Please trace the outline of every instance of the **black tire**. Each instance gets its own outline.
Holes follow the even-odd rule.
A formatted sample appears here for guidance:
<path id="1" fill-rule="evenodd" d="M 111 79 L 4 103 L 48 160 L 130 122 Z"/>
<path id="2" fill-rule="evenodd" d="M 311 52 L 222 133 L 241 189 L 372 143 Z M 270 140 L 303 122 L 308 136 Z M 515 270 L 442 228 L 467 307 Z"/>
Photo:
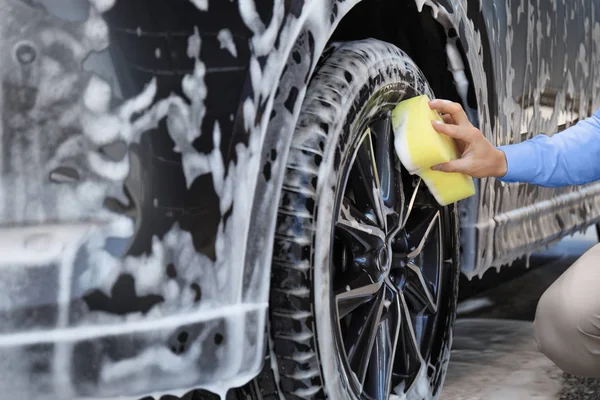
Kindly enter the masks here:
<path id="1" fill-rule="evenodd" d="M 393 164 L 387 163 L 398 198 L 378 221 L 387 227 L 405 220 L 412 193 L 417 193 L 409 219 L 412 229 L 422 225 L 417 210 L 432 210 L 434 217 L 425 236 L 436 235 L 440 240 L 427 239 L 427 246 L 433 243 L 440 248 L 436 255 L 435 290 L 427 292 L 435 302 L 435 319 L 413 304 L 418 295 L 413 275 L 423 277 L 424 271 L 417 272 L 397 262 L 396 249 L 406 245 L 408 253 L 415 234 L 407 240 L 408 222 L 393 241 L 386 232 L 384 246 L 377 245 L 377 268 L 388 266 L 388 275 L 381 275 L 381 288 L 366 301 L 349 312 L 350 317 L 341 317 L 342 294 L 333 295 L 336 282 L 367 271 L 367 267 L 357 267 L 357 255 L 339 243 L 340 203 L 349 204 L 348 196 L 354 196 L 354 206 L 368 204 L 358 200 L 364 192 L 350 188 L 350 183 L 365 182 L 370 183 L 369 179 L 357 179 L 355 169 L 362 157 L 366 139 L 384 137 L 380 131 L 367 135 L 366 128 L 376 121 L 388 121 L 390 109 L 401 100 L 420 94 L 433 95 L 422 73 L 406 54 L 392 45 L 377 40 L 366 40 L 334 45 L 311 80 L 298 122 L 287 164 L 274 245 L 270 307 L 272 358 L 264 370 L 273 365 L 276 387 L 286 399 L 329 399 L 339 400 L 365 398 L 389 399 L 393 386 L 389 382 L 385 388 L 372 384 L 377 379 L 368 377 L 371 364 L 360 370 L 364 388 L 357 387 L 359 379 L 349 360 L 345 335 L 355 323 L 355 312 L 377 304 L 379 329 L 374 343 L 380 346 L 377 337 L 394 338 L 393 350 L 398 342 L 408 349 L 411 344 L 406 332 L 416 341 L 412 321 L 426 318 L 431 332 L 419 346 L 425 362 L 418 365 L 418 376 L 414 375 L 416 363 L 407 356 L 402 360 L 389 358 L 394 367 L 402 363 L 406 369 L 407 399 L 428 399 L 438 396 L 448 363 L 458 290 L 459 248 L 456 206 L 441 208 L 425 188 L 412 190 L 415 180 L 402 169 L 391 147 L 371 151 L 372 160 L 386 153 Z M 410 310 L 410 328 L 401 322 Z M 433 260 L 432 256 L 418 254 L 419 259 Z M 348 266 L 343 275 L 339 269 L 340 265 Z M 428 289 L 433 288 L 428 281 L 421 286 Z M 374 254 L 374 247 L 364 251 Z M 374 216 L 367 223 L 376 222 Z"/>

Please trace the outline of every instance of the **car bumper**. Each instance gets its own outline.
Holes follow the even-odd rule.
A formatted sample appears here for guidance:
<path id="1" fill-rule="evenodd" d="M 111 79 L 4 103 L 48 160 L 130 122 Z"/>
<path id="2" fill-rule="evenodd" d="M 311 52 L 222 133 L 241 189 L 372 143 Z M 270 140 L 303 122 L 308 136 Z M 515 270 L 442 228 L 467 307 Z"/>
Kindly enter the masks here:
<path id="1" fill-rule="evenodd" d="M 162 274 L 152 280 L 152 264 L 146 258 L 117 259 L 118 275 L 111 275 L 110 262 L 94 263 L 85 250 L 99 232 L 105 230 L 102 223 L 81 223 L 0 229 L 0 287 L 0 378 L 1 398 L 32 398 L 44 400 L 107 398 L 139 398 L 152 393 L 178 393 L 183 388 L 206 388 L 214 390 L 238 386 L 257 375 L 264 359 L 266 303 L 245 302 L 233 289 L 219 290 L 223 282 L 201 275 L 209 270 L 197 259 L 187 258 L 188 270 L 183 259 L 172 260 L 178 263 L 178 277 L 166 276 L 161 262 Z M 185 241 L 185 233 L 174 228 L 177 236 L 169 238 L 169 233 L 163 239 L 166 249 L 172 248 L 169 243 L 191 248 Z M 126 297 L 115 287 L 126 284 L 118 279 L 126 273 L 132 274 L 130 293 L 135 297 Z M 242 279 L 243 268 L 227 265 L 229 269 L 225 275 L 229 280 Z M 197 302 L 190 287 L 192 282 L 200 282 L 202 300 Z M 144 309 L 143 302 L 153 298 L 160 299 Z M 132 265 L 145 267 L 134 271 Z M 90 268 L 99 270 L 90 275 Z M 90 292 L 97 297 L 90 300 Z M 205 282 L 215 286 L 212 290 Z"/>

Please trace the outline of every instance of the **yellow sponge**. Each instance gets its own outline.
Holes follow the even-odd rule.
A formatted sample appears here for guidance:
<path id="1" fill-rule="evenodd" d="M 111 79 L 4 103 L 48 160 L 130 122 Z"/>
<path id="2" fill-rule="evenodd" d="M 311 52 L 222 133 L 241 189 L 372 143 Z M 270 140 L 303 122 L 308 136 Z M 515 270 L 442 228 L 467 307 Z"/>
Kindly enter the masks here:
<path id="1" fill-rule="evenodd" d="M 460 157 L 455 143 L 453 139 L 434 130 L 430 122 L 435 119 L 443 121 L 440 115 L 429 107 L 429 99 L 427 95 L 422 95 L 400 102 L 392 112 L 393 127 L 395 138 L 394 144 L 396 152 L 401 162 L 410 174 L 416 174 L 420 176 L 440 205 L 445 206 L 476 194 L 473 180 L 470 176 L 459 173 L 449 173 L 431 170 L 433 165 L 450 161 Z"/>

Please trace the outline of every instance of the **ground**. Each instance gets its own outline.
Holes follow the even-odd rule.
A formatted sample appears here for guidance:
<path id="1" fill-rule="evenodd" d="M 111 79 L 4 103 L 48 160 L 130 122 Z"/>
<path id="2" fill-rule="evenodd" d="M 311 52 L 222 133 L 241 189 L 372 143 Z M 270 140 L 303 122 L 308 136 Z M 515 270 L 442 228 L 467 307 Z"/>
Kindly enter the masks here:
<path id="1" fill-rule="evenodd" d="M 531 260 L 530 270 L 520 277 L 478 294 L 460 303 L 452 357 L 445 387 L 439 400 L 524 400 L 528 399 L 591 400 L 600 399 L 600 380 L 578 378 L 563 373 L 550 361 L 535 350 L 531 322 L 534 318 L 537 301 L 547 287 L 559 276 L 584 252 L 598 242 L 595 230 L 591 229 L 587 232 L 567 239 L 546 251 L 534 255 Z M 517 264 L 516 268 L 525 268 Z"/>

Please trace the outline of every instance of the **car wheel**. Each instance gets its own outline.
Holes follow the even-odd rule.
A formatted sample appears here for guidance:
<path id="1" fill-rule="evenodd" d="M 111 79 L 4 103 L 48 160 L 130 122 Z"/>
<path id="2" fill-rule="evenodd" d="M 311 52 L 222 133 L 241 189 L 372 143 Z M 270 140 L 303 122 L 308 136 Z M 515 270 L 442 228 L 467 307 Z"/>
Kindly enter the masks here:
<path id="1" fill-rule="evenodd" d="M 458 230 L 456 206 L 441 208 L 418 178 L 410 175 L 403 169 L 394 151 L 391 111 L 399 101 L 421 94 L 433 95 L 425 78 L 409 57 L 396 47 L 375 39 L 333 45 L 312 78 L 304 101 L 287 163 L 276 229 L 272 269 L 270 321 L 271 359 L 265 370 L 269 370 L 279 392 L 286 398 L 319 399 L 428 399 L 437 396 L 448 364 L 458 288 Z"/>

